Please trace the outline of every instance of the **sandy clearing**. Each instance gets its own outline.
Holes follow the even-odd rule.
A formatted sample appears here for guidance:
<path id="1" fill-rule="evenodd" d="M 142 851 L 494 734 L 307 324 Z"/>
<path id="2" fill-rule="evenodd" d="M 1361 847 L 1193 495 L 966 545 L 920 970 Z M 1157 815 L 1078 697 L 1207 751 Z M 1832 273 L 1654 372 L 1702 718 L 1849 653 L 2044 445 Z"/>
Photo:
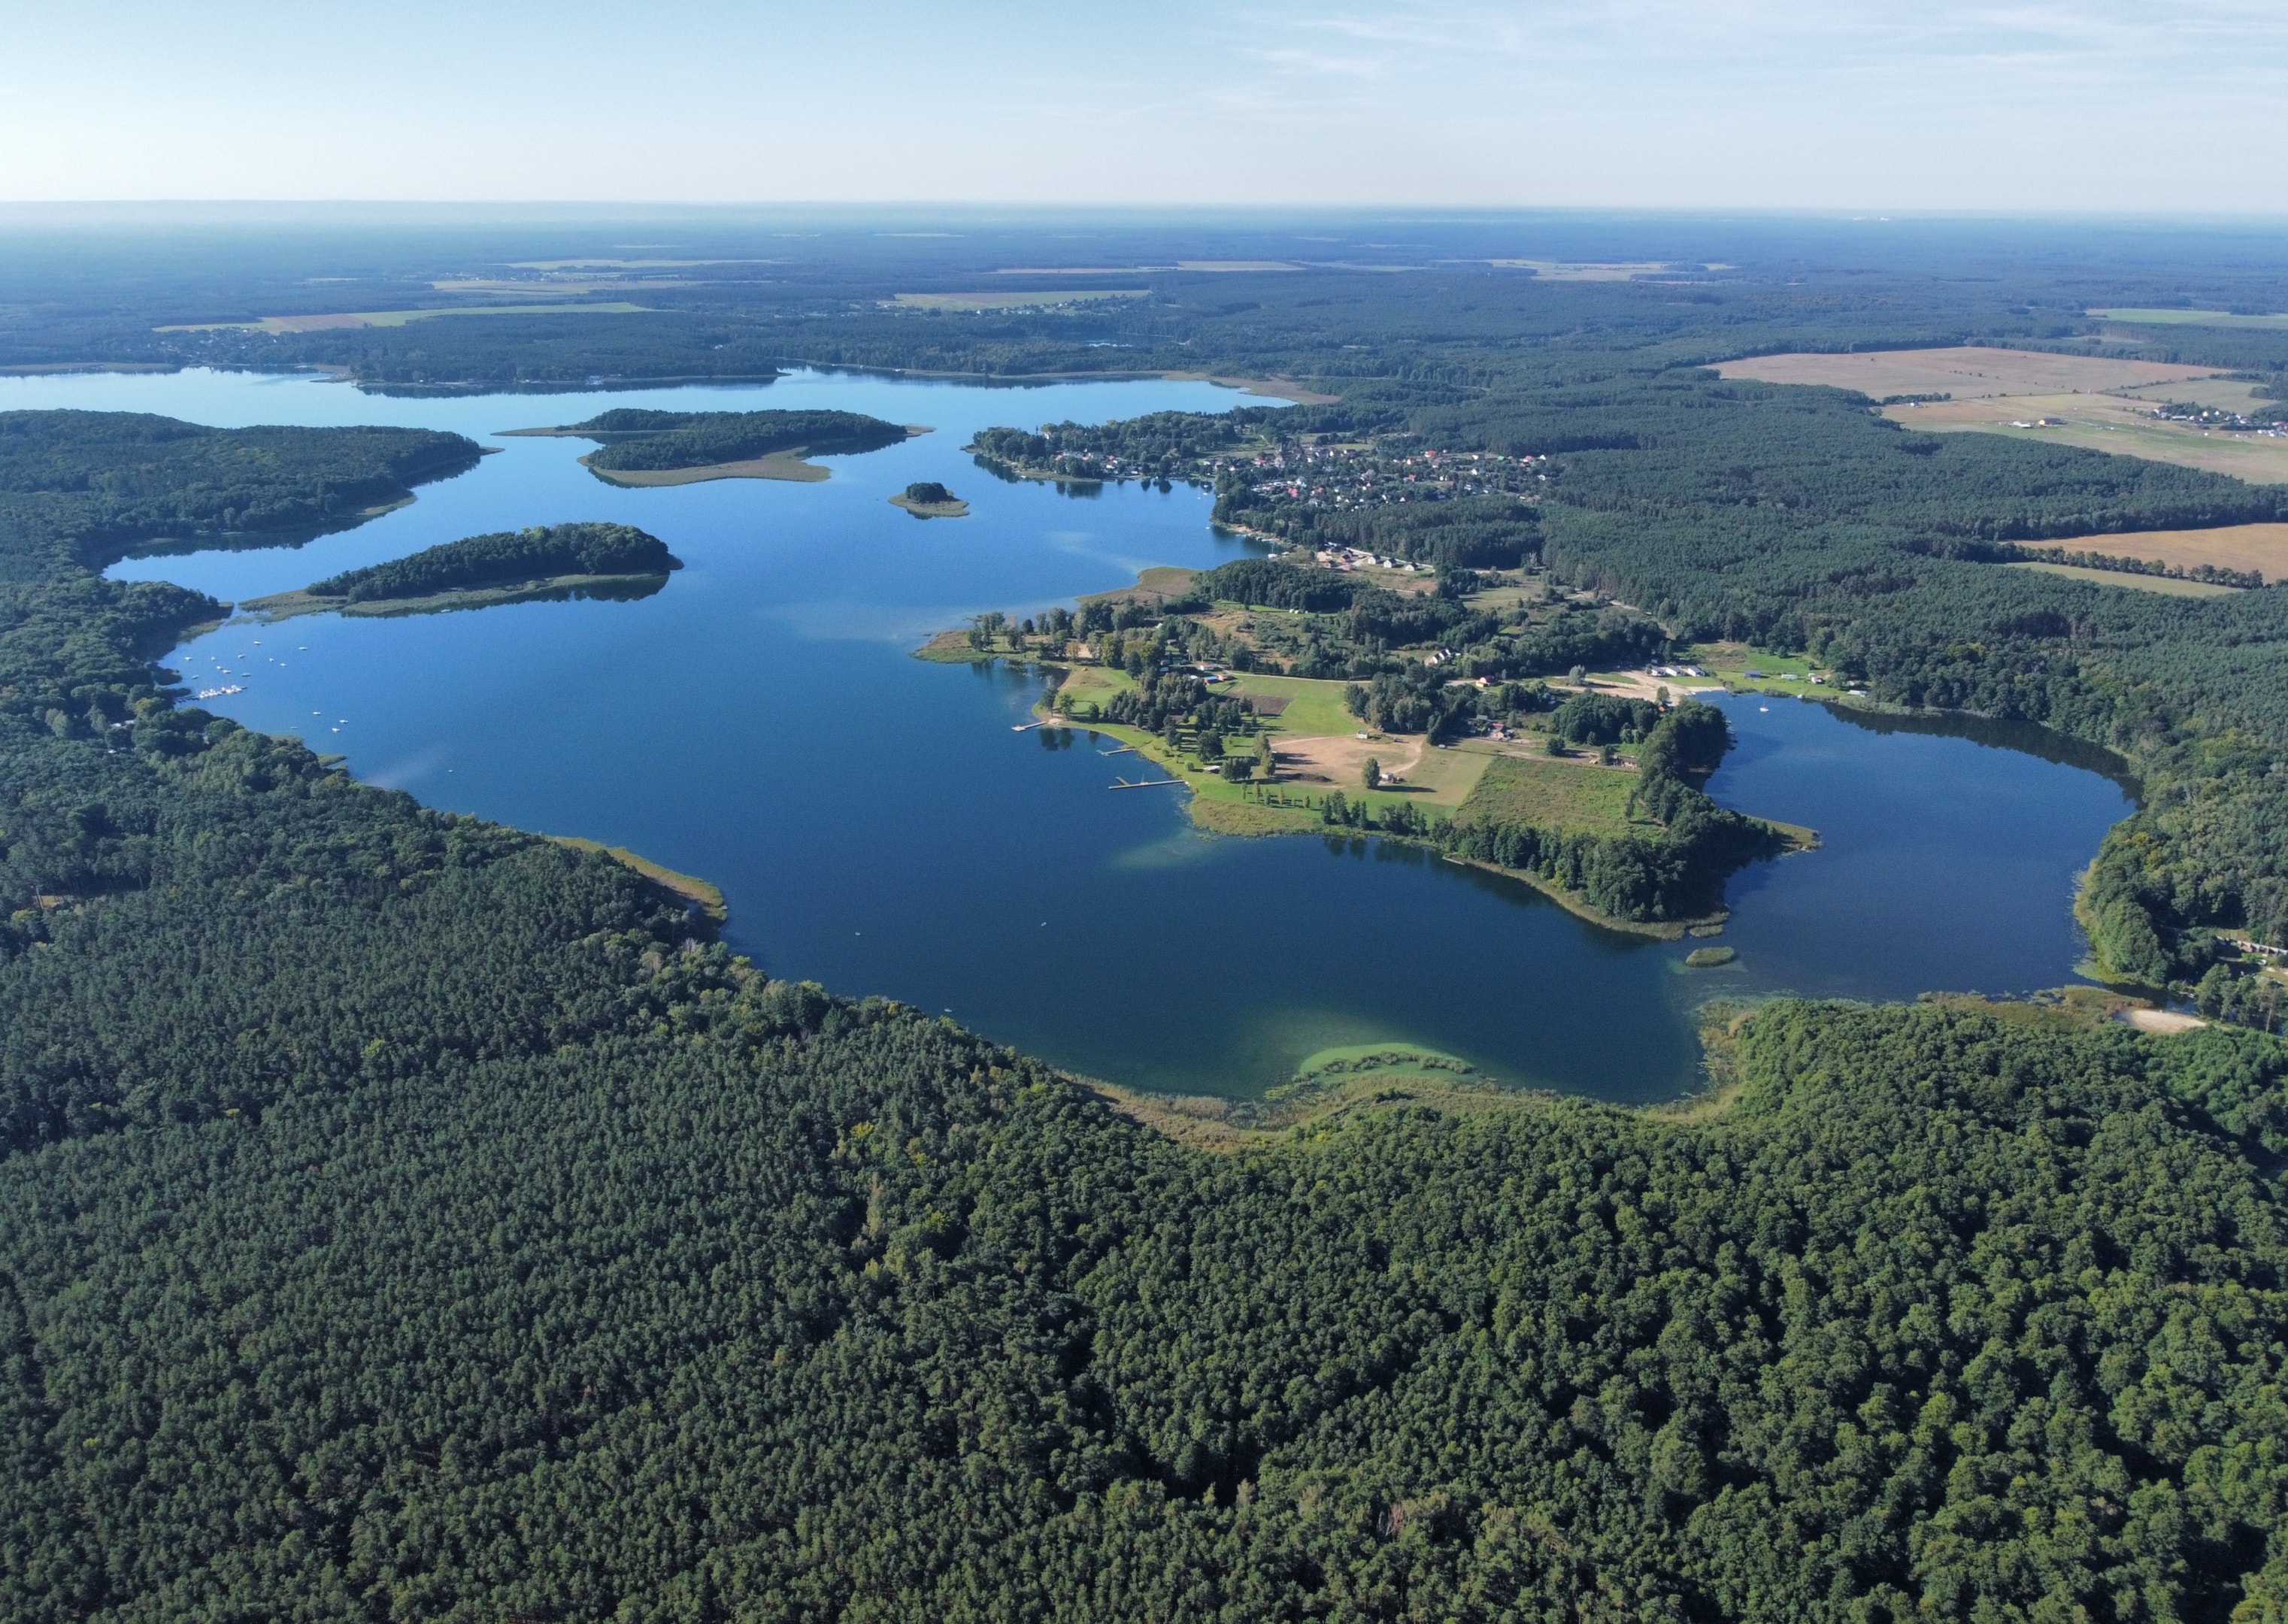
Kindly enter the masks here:
<path id="1" fill-rule="evenodd" d="M 1297 404 L 1331 404 L 1339 401 L 1340 396 L 1316 392 L 1293 380 L 1280 378 L 1247 378 L 1201 372 L 1168 371 L 1156 375 L 1170 381 L 1205 382 L 1223 387 L 1235 389 L 1251 396 L 1285 400 Z"/>
<path id="2" fill-rule="evenodd" d="M 2119 1018 L 2138 1030 L 2154 1034 L 2173 1034 L 2203 1027 L 2210 1024 L 2201 1018 L 2177 1012 L 2149 1009 L 2132 1009 L 2122 1011 Z"/>
<path id="3" fill-rule="evenodd" d="M 1424 753 L 1424 740 L 1391 738 L 1364 741 L 1350 735 L 1294 735 L 1275 733 L 1274 749 L 1282 775 L 1306 782 L 1323 782 L 1341 789 L 1362 788 L 1361 772 L 1367 758 L 1377 758 L 1386 774 L 1396 773 L 1410 783 Z"/>
<path id="4" fill-rule="evenodd" d="M 1721 363 L 1715 368 L 1721 376 L 1783 384 L 1821 384 L 1859 391 L 1877 399 L 1900 394 L 1950 394 L 1957 401 L 2006 395 L 2096 392 L 2211 376 L 2228 369 L 1973 346 L 1829 354 L 1797 353 L 1761 356 Z"/>
<path id="5" fill-rule="evenodd" d="M 1561 679 L 1544 679 L 1553 693 L 1588 692 L 1613 697 L 1656 702 L 1664 689 L 1672 700 L 1686 694 L 1725 692 L 1723 682 L 1704 677 L 1658 677 L 1648 672 L 1634 671 L 1597 674 L 1577 686 Z"/>

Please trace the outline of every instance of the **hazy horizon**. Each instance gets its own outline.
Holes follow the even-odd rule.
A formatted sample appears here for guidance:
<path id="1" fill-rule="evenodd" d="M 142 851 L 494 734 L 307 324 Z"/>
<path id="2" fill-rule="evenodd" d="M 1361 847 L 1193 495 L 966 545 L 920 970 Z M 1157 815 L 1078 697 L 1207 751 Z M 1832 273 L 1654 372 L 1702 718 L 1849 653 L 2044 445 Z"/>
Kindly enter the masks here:
<path id="1" fill-rule="evenodd" d="M 409 0 L 376 28 L 369 15 L 236 0 L 190 12 L 139 0 L 103 0 L 14 20 L 12 95 L 0 109 L 0 202 L 186 201 L 751 205 L 1527 208 L 2271 216 L 2288 209 L 2276 155 L 2288 133 L 2288 9 L 2253 1 L 1938 0 L 1909 14 L 1864 0 L 1593 0 L 1573 4 L 1166 4 L 1148 17 L 1006 3 L 982 19 L 900 0 L 839 15 L 779 5 L 660 4 L 640 18 L 587 1 L 465 9 Z"/>

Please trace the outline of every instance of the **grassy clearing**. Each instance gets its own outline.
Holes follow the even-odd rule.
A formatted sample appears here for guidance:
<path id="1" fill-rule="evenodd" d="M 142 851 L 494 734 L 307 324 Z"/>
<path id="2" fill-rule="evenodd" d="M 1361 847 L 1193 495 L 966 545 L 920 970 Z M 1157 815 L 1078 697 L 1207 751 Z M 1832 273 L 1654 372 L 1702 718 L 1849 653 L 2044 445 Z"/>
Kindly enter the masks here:
<path id="1" fill-rule="evenodd" d="M 698 906 L 712 920 L 719 924 L 727 920 L 727 910 L 721 891 L 710 882 L 665 867 L 624 847 L 604 845 L 600 842 L 578 837 L 548 836 L 557 844 L 584 852 L 599 852 Z"/>
<path id="2" fill-rule="evenodd" d="M 2231 595 L 2239 589 L 2222 585 L 2124 571 L 2106 570 L 2048 562 L 2025 561 L 2008 564 L 2005 567 L 2054 574 L 2105 587 L 2189 598 L 2208 598 Z"/>
<path id="3" fill-rule="evenodd" d="M 1950 395 L 1955 402 L 2006 395 L 2041 395 L 2070 392 L 2096 393 L 2129 387 L 2210 376 L 2227 368 L 1970 346 L 1832 354 L 1795 353 L 1759 357 L 1722 363 L 1715 368 L 1721 376 L 1781 384 L 1818 384 L 1856 391 L 1878 400 L 1898 395 Z"/>
<path id="4" fill-rule="evenodd" d="M 1342 697 L 1345 683 L 1246 672 L 1220 691 L 1285 701 L 1275 720 L 1280 733 L 1299 736 L 1334 736 L 1352 734 L 1363 726 L 1344 706 Z"/>
<path id="5" fill-rule="evenodd" d="M 1488 758 L 1474 790 L 1462 804 L 1460 816 L 1473 820 L 1522 823 L 1559 832 L 1614 835 L 1625 832 L 1631 824 L 1628 804 L 1638 780 L 1634 772 L 1579 762 L 1505 755 Z"/>
<path id="6" fill-rule="evenodd" d="M 927 661 L 943 663 L 973 664 L 997 657 L 977 650 L 969 642 L 965 630 L 953 629 L 937 632 L 923 646 L 912 651 L 913 657 Z"/>
<path id="7" fill-rule="evenodd" d="M 2140 325 L 2181 325 L 2278 329 L 2288 328 L 2288 313 L 2246 313 L 2197 310 L 2113 307 L 2088 311 L 2091 316 Z"/>
<path id="8" fill-rule="evenodd" d="M 1134 586 L 1081 596 L 1076 601 L 1085 603 L 1104 602 L 1116 605 L 1129 602 L 1154 605 L 1186 594 L 1199 571 L 1180 566 L 1150 566 L 1140 573 Z"/>
<path id="9" fill-rule="evenodd" d="M 1098 666 L 1076 665 L 1069 668 L 1056 693 L 1076 707 L 1092 704 L 1100 710 L 1117 693 L 1138 692 L 1139 683 L 1122 670 Z"/>

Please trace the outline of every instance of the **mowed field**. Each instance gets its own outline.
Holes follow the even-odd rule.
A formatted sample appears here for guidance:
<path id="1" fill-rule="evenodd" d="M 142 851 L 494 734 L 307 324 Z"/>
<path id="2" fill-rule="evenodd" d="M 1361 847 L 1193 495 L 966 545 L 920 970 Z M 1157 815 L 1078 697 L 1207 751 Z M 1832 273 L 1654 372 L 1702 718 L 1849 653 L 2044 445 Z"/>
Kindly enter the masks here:
<path id="1" fill-rule="evenodd" d="M 2201 529 L 2114 533 L 2072 537 L 2040 544 L 2116 557 L 2158 561 L 2173 566 L 2189 568 L 2205 564 L 2237 570 L 2259 571 L 2268 583 L 2288 580 L 2288 523 L 2275 522 Z"/>
<path id="2" fill-rule="evenodd" d="M 1763 356 L 1721 363 L 1716 368 L 1721 376 L 1783 384 L 1819 384 L 1857 391 L 1878 400 L 1895 395 L 1949 393 L 1957 401 L 2005 396 L 2098 393 L 2213 376 L 2223 368 L 1972 346 L 1828 354 L 1794 353 Z"/>

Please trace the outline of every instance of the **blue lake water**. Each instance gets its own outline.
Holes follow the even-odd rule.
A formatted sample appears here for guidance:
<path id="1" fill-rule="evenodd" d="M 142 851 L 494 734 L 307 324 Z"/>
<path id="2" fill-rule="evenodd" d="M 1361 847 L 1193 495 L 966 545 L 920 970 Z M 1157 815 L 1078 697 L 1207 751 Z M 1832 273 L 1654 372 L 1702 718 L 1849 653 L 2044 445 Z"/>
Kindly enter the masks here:
<path id="1" fill-rule="evenodd" d="M 113 574 L 176 581 L 232 600 L 274 591 L 476 532 L 584 519 L 632 522 L 663 537 L 687 566 L 647 599 L 528 604 L 403 619 L 235 622 L 167 656 L 192 687 L 243 685 L 208 708 L 346 757 L 357 774 L 456 811 L 622 845 L 721 884 L 733 912 L 727 939 L 769 972 L 906 1000 L 1081 1072 L 1148 1089 L 1255 1093 L 1330 1044 L 1411 1041 L 1462 1056 L 1503 1081 L 1634 1101 L 1669 1097 L 1696 1081 L 1692 1010 L 1710 994 L 1778 991 L 1889 999 L 1931 988 L 2015 992 L 2066 982 L 2085 948 L 2069 912 L 2075 875 L 2129 804 L 2124 788 L 2029 735 L 1870 726 L 1794 701 L 1727 700 L 1740 744 L 1711 785 L 1724 803 L 1821 829 L 1823 849 L 1750 868 L 1732 882 L 1734 967 L 1685 970 L 1686 948 L 1590 927 L 1521 886 L 1382 841 L 1209 838 L 1192 830 L 1174 790 L 1106 794 L 1116 771 L 1084 733 L 1013 731 L 1040 691 L 1034 673 L 920 663 L 907 652 L 929 632 L 989 607 L 1024 613 L 1124 583 L 1150 564 L 1210 566 L 1249 547 L 1210 529 L 1205 494 L 1124 486 L 1087 498 L 989 479 L 959 448 L 979 427 L 1243 403 L 1208 384 L 1138 380 L 1013 389 L 809 373 L 751 387 L 394 400 L 306 378 L 198 373 L 0 379 L 0 406 L 147 410 L 214 424 L 397 423 L 461 431 L 503 450 L 383 519 L 301 546 L 137 558 Z M 728 481 L 641 491 L 609 487 L 576 464 L 587 441 L 493 437 L 625 404 L 689 409 L 836 407 L 936 429 L 869 456 L 832 459 L 829 482 Z M 966 519 L 918 521 L 886 499 L 916 479 L 939 479 L 973 504 Z"/>

